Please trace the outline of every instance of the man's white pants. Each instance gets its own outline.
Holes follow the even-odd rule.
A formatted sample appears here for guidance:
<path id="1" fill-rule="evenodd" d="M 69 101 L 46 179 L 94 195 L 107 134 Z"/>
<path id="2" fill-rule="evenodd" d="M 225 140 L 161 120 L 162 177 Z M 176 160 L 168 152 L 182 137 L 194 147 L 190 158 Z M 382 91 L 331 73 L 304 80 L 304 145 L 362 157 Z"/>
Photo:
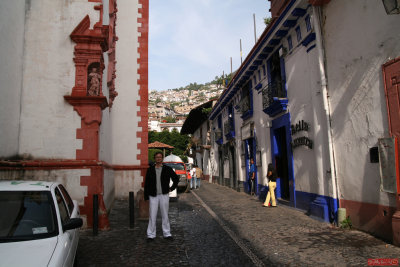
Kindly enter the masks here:
<path id="1" fill-rule="evenodd" d="M 167 194 L 160 194 L 155 197 L 149 196 L 150 203 L 149 204 L 149 222 L 147 230 L 147 237 L 150 238 L 155 238 L 156 236 L 156 224 L 158 209 L 159 206 L 160 208 L 162 219 L 162 224 L 163 236 L 166 237 L 171 236 L 170 229 L 170 225 L 168 216 L 169 204 L 169 195 Z"/>

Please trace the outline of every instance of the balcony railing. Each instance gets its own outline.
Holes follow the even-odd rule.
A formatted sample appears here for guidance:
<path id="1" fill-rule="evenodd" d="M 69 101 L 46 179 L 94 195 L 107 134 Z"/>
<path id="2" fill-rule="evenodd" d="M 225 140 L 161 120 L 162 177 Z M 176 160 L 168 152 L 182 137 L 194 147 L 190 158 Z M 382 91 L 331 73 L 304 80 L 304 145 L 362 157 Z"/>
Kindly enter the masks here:
<path id="1" fill-rule="evenodd" d="M 284 81 L 280 81 L 276 82 L 272 82 L 270 83 L 262 89 L 263 104 L 263 108 L 264 112 L 268 114 L 270 116 L 274 116 L 281 112 L 286 110 L 288 101 L 287 100 L 285 85 Z"/>

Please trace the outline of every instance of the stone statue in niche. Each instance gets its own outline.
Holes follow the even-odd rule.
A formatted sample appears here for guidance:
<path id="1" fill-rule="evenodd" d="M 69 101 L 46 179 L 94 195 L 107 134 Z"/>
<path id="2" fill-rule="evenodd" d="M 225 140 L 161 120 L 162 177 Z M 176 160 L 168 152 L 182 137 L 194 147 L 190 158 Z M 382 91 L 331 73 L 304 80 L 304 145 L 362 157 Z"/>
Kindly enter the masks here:
<path id="1" fill-rule="evenodd" d="M 96 67 L 92 67 L 91 71 L 88 76 L 88 95 L 91 96 L 99 96 L 100 94 L 101 75 L 98 72 Z"/>

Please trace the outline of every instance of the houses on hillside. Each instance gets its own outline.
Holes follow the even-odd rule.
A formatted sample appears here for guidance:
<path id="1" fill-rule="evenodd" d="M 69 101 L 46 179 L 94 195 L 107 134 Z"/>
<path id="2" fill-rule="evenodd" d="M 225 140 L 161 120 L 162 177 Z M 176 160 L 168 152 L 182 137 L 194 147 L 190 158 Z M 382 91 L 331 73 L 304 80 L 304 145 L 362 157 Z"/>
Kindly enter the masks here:
<path id="1" fill-rule="evenodd" d="M 313 217 L 329 222 L 337 221 L 338 210 L 346 212 L 355 227 L 400 244 L 400 189 L 397 138 L 400 134 L 399 96 L 400 64 L 400 14 L 389 15 L 385 9 L 385 1 L 343 0 L 271 0 L 272 20 L 210 112 L 209 121 L 198 125 L 197 130 L 201 145 L 210 145 L 208 154 L 202 158 L 202 166 L 211 181 L 240 190 L 249 191 L 249 159 L 253 158 L 256 164 L 257 195 L 261 196 L 265 193 L 267 164 L 271 163 L 276 166 L 279 178 L 277 194 L 281 201 L 289 205 L 306 211 Z M 202 140 L 208 135 L 211 141 Z"/>

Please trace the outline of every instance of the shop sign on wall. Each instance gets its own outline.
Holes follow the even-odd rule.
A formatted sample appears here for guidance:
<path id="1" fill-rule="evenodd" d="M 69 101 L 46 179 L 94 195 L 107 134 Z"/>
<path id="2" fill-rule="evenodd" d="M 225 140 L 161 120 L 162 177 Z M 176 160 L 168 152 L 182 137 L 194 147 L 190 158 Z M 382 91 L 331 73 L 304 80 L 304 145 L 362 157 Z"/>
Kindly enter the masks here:
<path id="1" fill-rule="evenodd" d="M 305 146 L 311 149 L 313 148 L 313 141 L 307 137 L 305 136 L 301 136 L 303 137 L 298 137 L 292 140 L 291 145 L 293 149 L 298 147 L 301 146 Z M 308 131 L 310 127 L 309 123 L 308 123 L 303 120 L 302 120 L 297 123 L 298 124 L 293 125 L 292 123 L 291 127 L 291 131 L 292 135 L 294 135 L 300 132 L 304 132 L 302 131 L 308 132 Z"/>

